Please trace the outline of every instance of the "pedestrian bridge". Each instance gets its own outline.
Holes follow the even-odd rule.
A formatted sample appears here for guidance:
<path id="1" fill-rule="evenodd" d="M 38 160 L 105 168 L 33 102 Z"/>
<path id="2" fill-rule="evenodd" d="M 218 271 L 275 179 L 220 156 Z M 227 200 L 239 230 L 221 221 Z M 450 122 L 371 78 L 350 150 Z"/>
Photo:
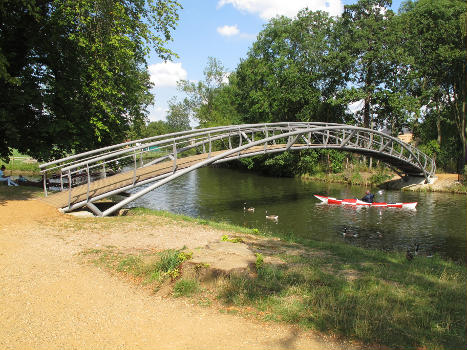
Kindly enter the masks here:
<path id="1" fill-rule="evenodd" d="M 107 216 L 137 198 L 168 182 L 200 167 L 258 155 L 308 149 L 335 149 L 369 156 L 384 162 L 401 175 L 423 177 L 427 182 L 435 173 L 435 161 L 416 148 L 398 139 L 374 130 L 348 125 L 325 123 L 291 122 L 224 126 L 193 130 L 161 135 L 101 148 L 40 165 L 44 181 L 45 201 L 65 211 L 70 211 L 86 206 L 98 216 Z M 92 203 L 135 188 L 139 188 L 128 197 L 103 212 Z M 53 175 L 60 192 L 48 193 L 47 184 Z"/>

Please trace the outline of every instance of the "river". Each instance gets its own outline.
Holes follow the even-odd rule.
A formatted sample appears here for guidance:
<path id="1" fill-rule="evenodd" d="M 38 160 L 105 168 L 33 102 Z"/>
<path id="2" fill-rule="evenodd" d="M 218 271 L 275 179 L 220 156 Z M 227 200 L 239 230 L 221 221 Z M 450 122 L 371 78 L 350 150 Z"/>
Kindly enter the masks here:
<path id="1" fill-rule="evenodd" d="M 389 208 L 355 208 L 350 206 L 322 205 L 312 194 L 318 194 L 341 198 L 360 198 L 365 194 L 365 187 L 304 181 L 296 178 L 284 178 L 266 177 L 250 172 L 220 168 L 203 168 L 190 173 L 143 196 L 131 203 L 131 207 L 143 207 L 168 211 L 185 215 L 218 221 L 222 221 L 268 232 L 285 234 L 322 241 L 344 242 L 348 244 L 385 250 L 407 251 L 419 243 L 419 253 L 429 255 L 436 254 L 458 261 L 467 262 L 467 208 L 465 195 L 441 193 L 423 193 L 407 191 L 385 191 L 380 195 L 376 195 L 375 200 L 385 202 L 419 202 L 416 210 Z M 271 214 L 280 216 L 277 222 L 266 219 L 266 210 Z M 244 203 L 249 207 L 255 207 L 255 212 L 244 211 Z M 357 237 L 344 237 L 344 231 Z M 372 189 L 374 193 L 379 189 Z"/>

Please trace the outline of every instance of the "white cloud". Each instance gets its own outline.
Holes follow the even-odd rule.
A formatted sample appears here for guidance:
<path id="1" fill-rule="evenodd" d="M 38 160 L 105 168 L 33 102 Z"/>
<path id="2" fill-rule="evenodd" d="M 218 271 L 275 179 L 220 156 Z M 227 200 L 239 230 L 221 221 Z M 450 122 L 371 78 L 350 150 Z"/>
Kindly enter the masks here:
<path id="1" fill-rule="evenodd" d="M 177 81 L 184 79 L 188 76 L 186 70 L 182 68 L 182 64 L 167 61 L 165 62 L 150 65 L 148 68 L 150 75 L 151 82 L 153 82 L 156 87 L 169 86 L 176 86 Z"/>
<path id="2" fill-rule="evenodd" d="M 224 27 L 218 27 L 217 30 L 218 33 L 223 36 L 234 36 L 239 34 L 240 32 L 237 26 L 237 25 L 232 26 L 226 25 L 222 26 Z"/>
<path id="3" fill-rule="evenodd" d="M 342 0 L 290 0 L 286 1 L 282 0 L 218 0 L 218 7 L 221 7 L 225 5 L 230 4 L 238 10 L 260 15 L 259 16 L 264 20 L 268 20 L 279 15 L 284 15 L 288 17 L 295 17 L 298 11 L 306 7 L 314 11 L 319 10 L 328 12 L 332 16 L 340 15 L 343 11 L 343 7 Z"/>
<path id="4" fill-rule="evenodd" d="M 149 114 L 148 118 L 150 122 L 159 121 L 161 120 L 164 121 L 166 120 L 166 116 L 168 111 L 168 108 L 156 107 L 154 107 L 149 109 Z"/>

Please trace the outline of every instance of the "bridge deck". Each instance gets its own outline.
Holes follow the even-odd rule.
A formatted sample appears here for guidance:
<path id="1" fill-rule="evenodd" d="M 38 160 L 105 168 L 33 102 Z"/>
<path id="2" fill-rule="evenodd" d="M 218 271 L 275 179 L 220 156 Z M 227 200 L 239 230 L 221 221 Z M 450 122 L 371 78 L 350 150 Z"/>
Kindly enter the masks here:
<path id="1" fill-rule="evenodd" d="M 91 182 L 89 186 L 89 199 L 133 184 L 134 179 L 136 184 L 149 179 L 166 174 L 173 173 L 173 160 L 166 161 L 150 166 L 138 168 L 135 176 L 133 170 L 111 176 Z M 62 192 L 57 192 L 41 199 L 49 204 L 58 208 L 68 207 L 70 195 L 66 187 Z M 195 155 L 177 159 L 177 171 L 187 168 L 199 162 L 208 158 L 208 153 Z M 84 184 L 71 189 L 71 205 L 86 200 L 88 189 L 88 184 Z M 258 152 L 264 150 L 264 146 L 256 146 L 241 152 L 241 154 L 246 154 Z M 285 148 L 283 144 L 268 145 L 268 150 L 280 148 Z M 211 152 L 211 158 L 226 151 L 221 151 Z"/>

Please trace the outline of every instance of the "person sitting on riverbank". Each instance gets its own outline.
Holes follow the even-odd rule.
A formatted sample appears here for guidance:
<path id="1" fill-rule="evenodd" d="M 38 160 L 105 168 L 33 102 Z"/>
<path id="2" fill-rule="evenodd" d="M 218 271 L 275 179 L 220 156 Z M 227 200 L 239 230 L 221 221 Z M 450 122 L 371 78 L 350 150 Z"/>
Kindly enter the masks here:
<path id="1" fill-rule="evenodd" d="M 361 200 L 368 203 L 373 203 L 374 197 L 374 195 L 368 190 L 367 189 L 366 194 Z"/>
<path id="2" fill-rule="evenodd" d="M 9 187 L 10 186 L 18 186 L 18 184 L 17 184 L 8 177 L 4 175 L 4 172 L 6 168 L 3 164 L 0 169 L 0 182 L 2 182 L 6 181 Z"/>

